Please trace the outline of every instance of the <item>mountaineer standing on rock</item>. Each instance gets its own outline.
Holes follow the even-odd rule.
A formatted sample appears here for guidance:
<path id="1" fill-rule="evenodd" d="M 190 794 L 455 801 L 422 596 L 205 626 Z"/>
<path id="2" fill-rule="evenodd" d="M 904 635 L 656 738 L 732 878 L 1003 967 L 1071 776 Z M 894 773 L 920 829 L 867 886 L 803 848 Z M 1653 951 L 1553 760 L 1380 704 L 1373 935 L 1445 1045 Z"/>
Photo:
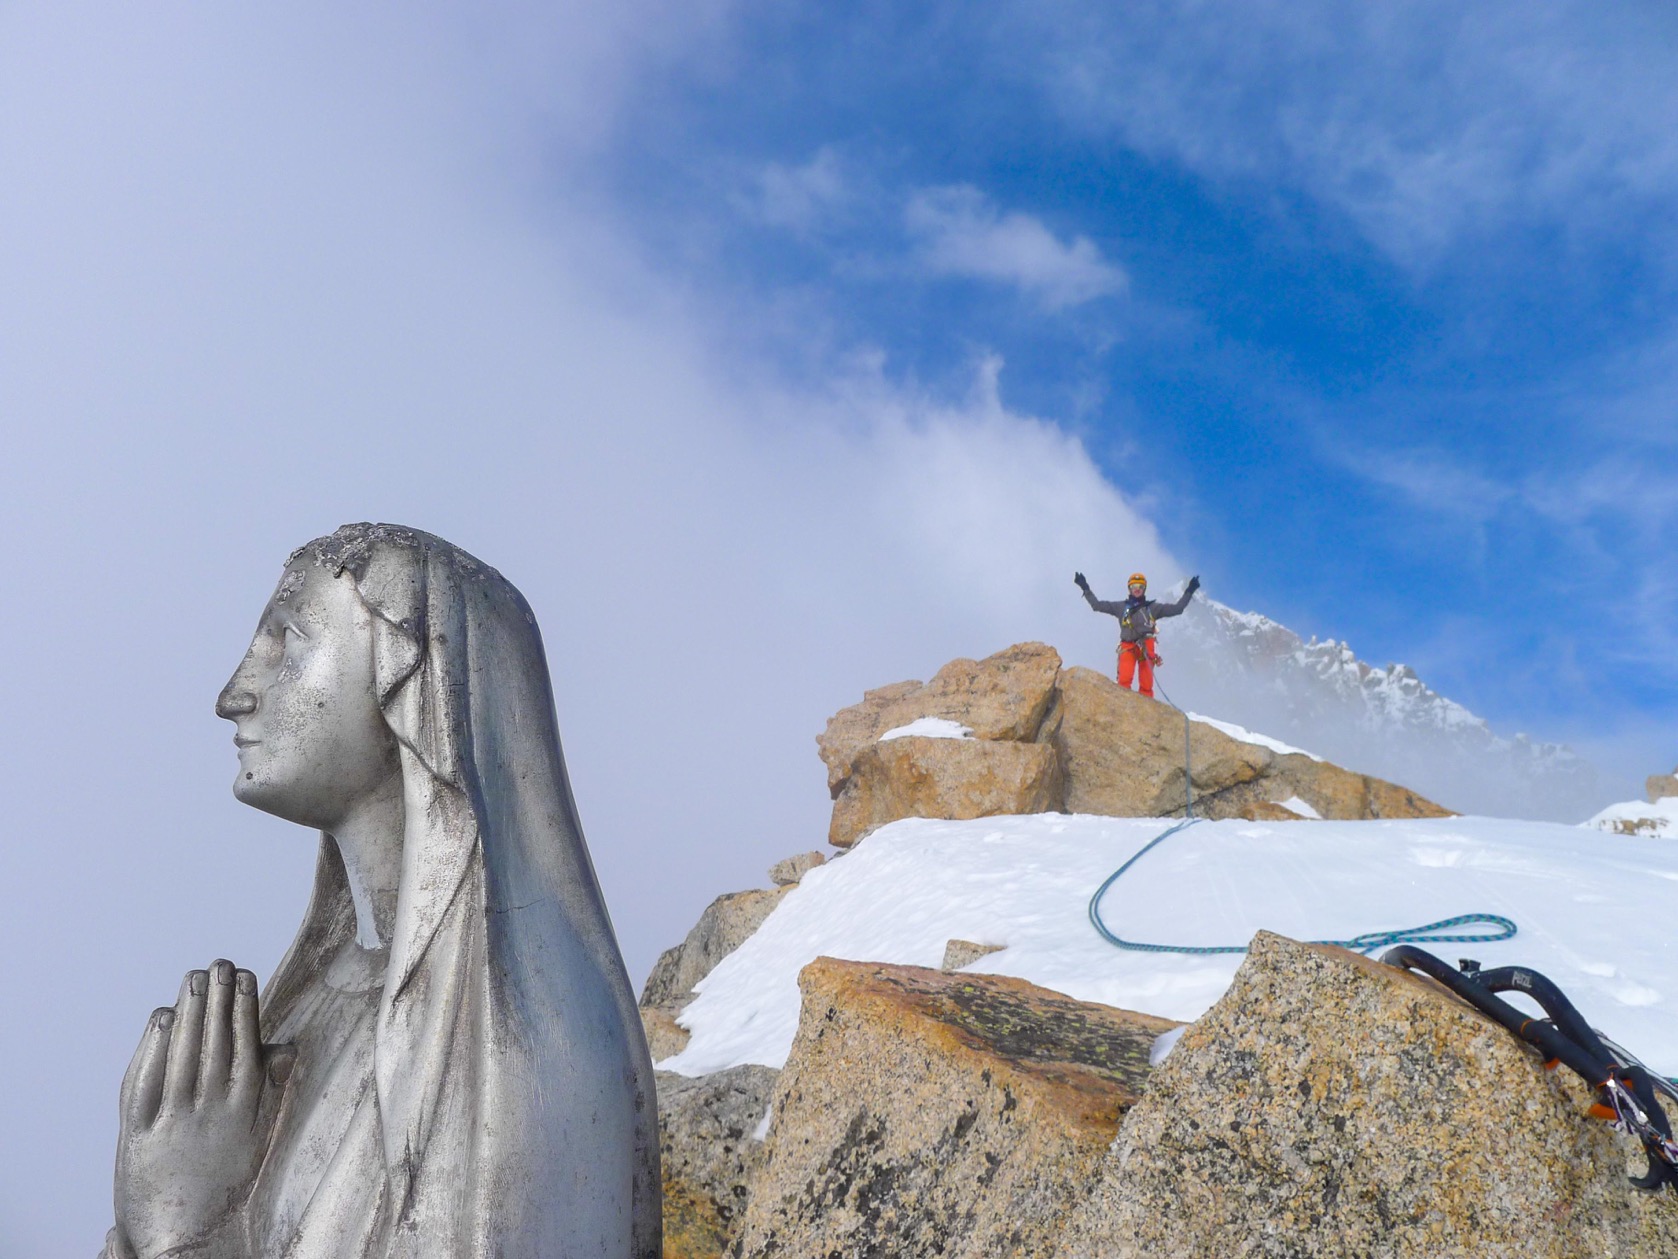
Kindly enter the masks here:
<path id="1" fill-rule="evenodd" d="M 1192 577 L 1180 598 L 1174 604 L 1148 600 L 1146 596 L 1147 579 L 1143 573 L 1133 573 L 1129 580 L 1127 601 L 1102 601 L 1095 597 L 1083 573 L 1076 572 L 1075 581 L 1092 610 L 1118 617 L 1121 625 L 1121 640 L 1118 651 L 1117 679 L 1122 688 L 1130 689 L 1134 675 L 1139 674 L 1139 688 L 1142 695 L 1153 698 L 1153 670 L 1163 662 L 1156 649 L 1156 624 L 1159 619 L 1181 615 L 1200 584 L 1199 576 Z"/>

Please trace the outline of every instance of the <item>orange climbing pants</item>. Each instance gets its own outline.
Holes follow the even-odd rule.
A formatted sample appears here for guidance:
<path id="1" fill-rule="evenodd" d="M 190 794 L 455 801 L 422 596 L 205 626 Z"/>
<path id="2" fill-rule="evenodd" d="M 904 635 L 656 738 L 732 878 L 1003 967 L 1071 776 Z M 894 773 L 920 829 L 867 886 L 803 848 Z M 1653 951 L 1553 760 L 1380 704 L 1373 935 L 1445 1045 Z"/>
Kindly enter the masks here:
<path id="1" fill-rule="evenodd" d="M 1117 679 L 1120 686 L 1129 689 L 1135 676 L 1139 673 L 1139 688 L 1141 695 L 1153 698 L 1154 662 L 1157 654 L 1154 649 L 1154 640 L 1150 638 L 1140 642 L 1121 642 L 1118 657 L 1118 672 Z"/>

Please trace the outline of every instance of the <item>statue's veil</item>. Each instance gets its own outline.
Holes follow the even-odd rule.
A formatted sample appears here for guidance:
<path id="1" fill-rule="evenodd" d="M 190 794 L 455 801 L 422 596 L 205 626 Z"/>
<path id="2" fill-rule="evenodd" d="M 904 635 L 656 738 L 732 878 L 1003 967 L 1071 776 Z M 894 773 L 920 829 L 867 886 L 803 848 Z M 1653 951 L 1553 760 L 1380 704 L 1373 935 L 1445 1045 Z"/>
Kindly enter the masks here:
<path id="1" fill-rule="evenodd" d="M 352 578 L 373 619 L 375 677 L 380 705 L 400 745 L 405 807 L 403 863 L 394 937 L 376 1030 L 375 1075 L 387 1181 L 381 1259 L 440 1256 L 450 1259 L 657 1259 L 661 1249 L 657 1116 L 652 1070 L 632 994 L 580 828 L 560 750 L 549 675 L 536 621 L 520 593 L 497 572 L 437 537 L 397 526 L 360 524 L 311 543 L 298 553 Z M 313 896 L 298 936 L 264 994 L 263 1023 L 271 1031 L 354 929 L 354 913 L 337 847 L 323 836 Z"/>

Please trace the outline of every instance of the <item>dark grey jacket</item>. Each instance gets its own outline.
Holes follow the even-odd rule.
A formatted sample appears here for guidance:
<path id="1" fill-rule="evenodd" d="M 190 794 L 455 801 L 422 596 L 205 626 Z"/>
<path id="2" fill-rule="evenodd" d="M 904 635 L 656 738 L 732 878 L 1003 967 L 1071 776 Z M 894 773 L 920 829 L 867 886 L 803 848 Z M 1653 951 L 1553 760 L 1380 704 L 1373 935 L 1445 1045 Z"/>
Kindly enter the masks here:
<path id="1" fill-rule="evenodd" d="M 1121 625 L 1121 642 L 1139 642 L 1155 633 L 1157 620 L 1179 615 L 1184 611 L 1198 586 L 1198 582 L 1192 582 L 1179 599 L 1172 603 L 1142 599 L 1129 599 L 1122 601 L 1105 601 L 1097 599 L 1087 586 L 1083 588 L 1084 597 L 1093 610 L 1118 617 Z"/>

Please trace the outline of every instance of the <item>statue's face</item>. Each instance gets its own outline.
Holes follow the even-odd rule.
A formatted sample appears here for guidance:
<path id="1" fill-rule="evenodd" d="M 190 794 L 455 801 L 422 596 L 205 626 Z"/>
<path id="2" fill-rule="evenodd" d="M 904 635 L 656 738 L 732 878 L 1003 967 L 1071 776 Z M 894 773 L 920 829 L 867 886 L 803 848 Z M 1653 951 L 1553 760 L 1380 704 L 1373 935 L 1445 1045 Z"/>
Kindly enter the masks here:
<path id="1" fill-rule="evenodd" d="M 337 577 L 306 555 L 289 564 L 259 623 L 250 648 L 217 700 L 216 713 L 233 722 L 240 766 L 233 792 L 242 801 L 293 822 L 329 831 L 399 772 L 396 743 L 378 707 L 375 690 L 371 618 L 348 576 Z"/>

